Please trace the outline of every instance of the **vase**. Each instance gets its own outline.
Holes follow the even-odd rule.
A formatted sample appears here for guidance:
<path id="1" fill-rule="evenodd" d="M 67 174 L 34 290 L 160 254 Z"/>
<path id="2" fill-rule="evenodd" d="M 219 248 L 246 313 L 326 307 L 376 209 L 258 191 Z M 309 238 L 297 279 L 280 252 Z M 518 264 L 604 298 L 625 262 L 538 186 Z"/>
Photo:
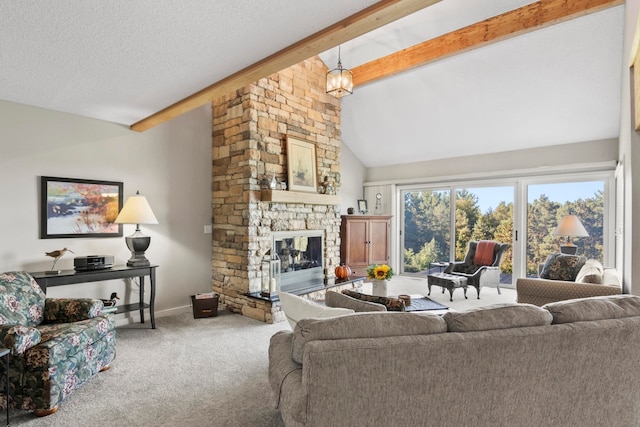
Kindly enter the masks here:
<path id="1" fill-rule="evenodd" d="M 383 280 L 373 279 L 372 282 L 372 295 L 377 296 L 387 297 L 387 280 Z"/>

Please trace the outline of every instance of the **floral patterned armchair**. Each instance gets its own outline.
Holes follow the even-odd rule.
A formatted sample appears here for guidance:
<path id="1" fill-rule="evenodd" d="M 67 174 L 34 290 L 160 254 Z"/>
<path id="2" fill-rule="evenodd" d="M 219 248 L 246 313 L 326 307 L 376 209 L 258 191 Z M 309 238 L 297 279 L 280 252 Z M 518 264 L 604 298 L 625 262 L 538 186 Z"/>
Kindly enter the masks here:
<path id="1" fill-rule="evenodd" d="M 0 407 L 5 408 L 7 404 L 11 407 L 34 410 L 37 416 L 48 415 L 56 411 L 59 403 L 77 388 L 98 372 L 108 369 L 110 363 L 115 357 L 115 330 L 112 315 L 101 315 L 103 304 L 100 300 L 80 299 L 47 298 L 35 280 L 26 272 L 0 273 L 0 346 L 11 349 L 9 376 L 10 395 L 6 397 L 6 374 L 3 363 L 0 369 Z"/>

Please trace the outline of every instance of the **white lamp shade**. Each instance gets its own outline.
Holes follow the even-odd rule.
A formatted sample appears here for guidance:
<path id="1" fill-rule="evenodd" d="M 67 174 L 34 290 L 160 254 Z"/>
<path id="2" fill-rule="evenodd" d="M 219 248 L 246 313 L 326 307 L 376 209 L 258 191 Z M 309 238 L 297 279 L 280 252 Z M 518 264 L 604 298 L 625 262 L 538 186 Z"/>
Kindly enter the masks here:
<path id="1" fill-rule="evenodd" d="M 585 237 L 590 236 L 579 219 L 576 215 L 567 215 L 562 218 L 555 231 L 553 235 L 564 236 Z"/>
<path id="2" fill-rule="evenodd" d="M 126 202 L 115 221 L 115 223 L 124 224 L 159 224 L 145 197 L 137 194 L 129 197 Z"/>

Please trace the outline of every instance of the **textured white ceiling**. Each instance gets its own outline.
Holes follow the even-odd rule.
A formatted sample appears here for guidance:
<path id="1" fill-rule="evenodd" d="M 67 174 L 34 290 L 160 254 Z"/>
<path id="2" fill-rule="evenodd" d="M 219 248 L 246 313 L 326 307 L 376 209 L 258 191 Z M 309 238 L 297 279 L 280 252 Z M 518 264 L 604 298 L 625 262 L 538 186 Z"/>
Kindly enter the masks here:
<path id="1" fill-rule="evenodd" d="M 128 125 L 142 119 L 255 62 L 376 2 L 373 0 L 269 0 L 111 0 L 107 1 L 65 0 L 53 1 L 41 0 L 19 1 L 0 0 L 0 99 L 81 115 Z M 343 98 L 342 139 L 367 166 L 384 165 L 612 137 L 618 136 L 622 58 L 623 6 L 611 9 L 463 54 L 356 89 L 354 95 Z M 520 0 L 474 0 L 445 0 L 416 14 L 342 45 L 342 65 L 351 67 L 531 2 Z M 320 55 L 331 68 L 337 62 L 337 48 Z"/>
<path id="2" fill-rule="evenodd" d="M 372 4 L 376 0 L 272 0 L 266 1 L 244 0 L 117 0 L 97 1 L 75 0 L 41 0 L 17 1 L 1 0 L 0 5 L 0 99 L 12 101 L 106 120 L 129 125 L 176 102 L 245 67 Z"/>

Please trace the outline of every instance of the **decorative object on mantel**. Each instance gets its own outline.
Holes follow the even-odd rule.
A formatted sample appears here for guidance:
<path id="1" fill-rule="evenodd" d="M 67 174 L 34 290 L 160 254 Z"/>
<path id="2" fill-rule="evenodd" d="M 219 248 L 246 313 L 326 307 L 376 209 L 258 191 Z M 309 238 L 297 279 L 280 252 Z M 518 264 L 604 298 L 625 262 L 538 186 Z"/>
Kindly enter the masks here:
<path id="1" fill-rule="evenodd" d="M 317 193 L 317 177 L 316 154 L 316 148 L 315 144 L 292 137 L 287 136 L 286 140 L 287 160 L 288 181 L 289 187 L 292 191 L 312 192 Z"/>
<path id="2" fill-rule="evenodd" d="M 367 267 L 367 277 L 372 280 L 372 294 L 376 296 L 387 296 L 387 289 L 388 281 L 393 277 L 394 273 L 392 268 L 386 264 L 379 265 L 371 265 Z"/>
<path id="3" fill-rule="evenodd" d="M 277 189 L 277 182 L 275 177 L 275 173 L 274 173 L 270 182 L 269 187 L 270 189 L 275 190 Z"/>
<path id="4" fill-rule="evenodd" d="M 124 206 L 115 221 L 117 224 L 136 224 L 136 231 L 130 236 L 125 237 L 126 244 L 131 252 L 131 257 L 127 262 L 127 266 L 137 267 L 140 266 L 149 266 L 150 262 L 145 256 L 145 252 L 148 248 L 150 244 L 150 237 L 143 234 L 140 230 L 140 224 L 159 224 L 146 198 L 137 191 L 135 195 L 128 198 Z"/>
<path id="5" fill-rule="evenodd" d="M 566 254 L 575 255 L 577 251 L 577 246 L 570 241 L 571 236 L 578 237 L 589 237 L 588 233 L 579 219 L 576 215 L 570 214 L 563 217 L 554 232 L 554 235 L 567 237 L 565 244 L 560 246 L 560 253 Z"/>
<path id="6" fill-rule="evenodd" d="M 67 251 L 72 253 L 76 253 L 66 247 L 63 248 L 63 249 L 51 251 L 52 252 L 45 252 L 45 256 L 46 255 L 55 259 L 54 260 L 50 270 L 46 271 L 46 274 L 59 274 L 61 270 L 55 270 L 55 267 L 57 262 Z"/>
<path id="7" fill-rule="evenodd" d="M 358 209 L 361 214 L 365 215 L 368 211 L 367 201 L 363 199 L 359 199 L 361 200 L 358 200 Z"/>
<path id="8" fill-rule="evenodd" d="M 280 290 L 281 282 L 281 262 L 279 256 L 275 253 L 271 254 L 270 250 L 264 254 L 261 263 L 261 295 L 273 301 L 278 299 L 278 294 Z"/>
<path id="9" fill-rule="evenodd" d="M 327 72 L 326 93 L 330 94 L 338 98 L 341 98 L 353 93 L 353 77 L 351 71 L 342 67 L 341 60 L 341 49 L 339 45 L 337 68 L 331 70 Z"/>
<path id="10" fill-rule="evenodd" d="M 320 194 L 334 195 L 335 193 L 335 189 L 333 184 L 329 181 L 329 177 L 325 176 L 322 183 L 320 184 L 319 191 Z"/>
<path id="11" fill-rule="evenodd" d="M 285 181 L 281 181 L 281 189 L 284 191 L 288 190 L 287 189 L 287 182 Z"/>

